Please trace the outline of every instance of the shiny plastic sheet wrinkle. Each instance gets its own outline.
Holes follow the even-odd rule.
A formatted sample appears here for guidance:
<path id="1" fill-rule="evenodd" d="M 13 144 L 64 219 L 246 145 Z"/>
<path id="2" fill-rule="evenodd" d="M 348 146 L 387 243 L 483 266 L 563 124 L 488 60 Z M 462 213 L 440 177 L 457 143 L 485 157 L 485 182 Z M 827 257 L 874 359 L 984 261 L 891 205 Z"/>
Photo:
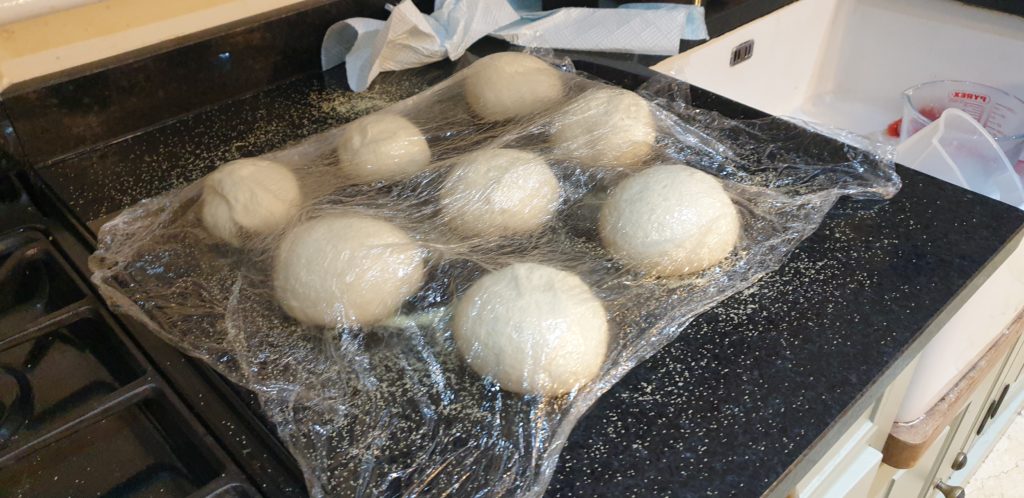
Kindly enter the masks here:
<path id="1" fill-rule="evenodd" d="M 623 135 L 596 128 L 553 144 L 558 129 L 594 113 L 611 128 L 621 119 L 606 107 L 580 108 L 581 97 L 617 89 L 573 70 L 569 61 L 555 61 L 564 85 L 562 99 L 534 114 L 495 121 L 482 120 L 468 105 L 462 88 L 472 65 L 432 88 L 374 114 L 402 117 L 421 131 L 430 152 L 425 160 L 420 145 L 396 144 L 413 167 L 373 182 L 342 167 L 338 143 L 356 121 L 259 157 L 287 167 L 297 179 L 303 200 L 284 226 L 258 235 L 242 233 L 237 247 L 211 234 L 202 223 L 202 181 L 132 205 L 100 230 L 98 249 L 89 263 L 102 296 L 120 313 L 130 315 L 185 352 L 207 362 L 231 380 L 257 393 L 265 414 L 302 467 L 312 496 L 540 496 L 551 478 L 560 451 L 578 417 L 629 370 L 678 337 L 695 316 L 777 268 L 800 242 L 812 233 L 839 196 L 887 199 L 900 185 L 891 162 L 779 119 L 733 120 L 683 103 L 684 83 L 660 76 L 637 89 L 649 110 L 654 129 L 650 145 L 634 147 L 616 166 L 586 153 L 593 148 L 620 154 L 611 144 Z M 458 349 L 452 327 L 456 306 L 476 282 L 513 265 L 540 265 L 577 277 L 603 306 L 610 335 L 596 377 L 563 395 L 518 394 L 514 386 L 477 374 Z M 283 309 L 275 292 L 275 258 L 283 241 L 301 225 L 332 217 L 380 220 L 399 230 L 410 242 L 369 248 L 363 258 L 411 247 L 422 266 L 420 285 L 387 316 L 360 324 L 340 308 L 334 326 L 304 325 Z M 656 166 L 682 164 L 717 177 L 740 217 L 740 235 L 729 255 L 701 272 L 656 277 L 607 251 L 597 230 L 601 209 L 622 181 Z M 522 196 L 522 176 L 497 174 L 496 166 L 454 188 L 452 177 L 482 150 L 493 164 L 511 169 L 529 163 L 535 181 Z M 486 211 L 491 218 L 470 230 L 467 216 Z M 327 267 L 310 262 L 313 274 Z M 497 149 L 518 151 L 498 158 Z"/>

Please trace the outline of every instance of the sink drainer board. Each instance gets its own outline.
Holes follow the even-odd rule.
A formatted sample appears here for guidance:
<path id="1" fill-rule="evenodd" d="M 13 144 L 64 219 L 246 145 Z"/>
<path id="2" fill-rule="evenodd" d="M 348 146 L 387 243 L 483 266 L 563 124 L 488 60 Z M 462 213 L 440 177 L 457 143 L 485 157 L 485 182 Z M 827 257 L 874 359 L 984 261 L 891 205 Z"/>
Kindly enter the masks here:
<path id="1" fill-rule="evenodd" d="M 166 346 L 156 348 L 149 337 L 143 354 L 127 330 L 112 316 L 81 276 L 88 250 L 71 227 L 39 213 L 60 211 L 33 183 L 29 174 L 0 175 L 0 494 L 7 496 L 224 496 L 247 497 L 304 493 L 301 477 L 287 465 L 289 458 L 260 424 L 247 419 L 234 394 L 199 376 L 186 358 Z M 230 454 L 242 455 L 247 446 L 252 460 L 234 461 L 220 445 L 234 445 Z M 180 396 L 163 372 L 172 372 L 178 386 L 190 385 L 187 396 Z"/>
<path id="2" fill-rule="evenodd" d="M 881 134 L 888 124 L 901 116 L 903 90 L 927 81 L 946 80 L 977 81 L 1024 98 L 1024 70 L 1021 65 L 1024 48 L 1024 18 L 968 5 L 954 0 L 801 0 L 700 46 L 656 65 L 656 69 L 773 115 L 796 117 L 868 135 Z M 750 59 L 734 65 L 734 46 L 752 40 L 757 49 Z"/>

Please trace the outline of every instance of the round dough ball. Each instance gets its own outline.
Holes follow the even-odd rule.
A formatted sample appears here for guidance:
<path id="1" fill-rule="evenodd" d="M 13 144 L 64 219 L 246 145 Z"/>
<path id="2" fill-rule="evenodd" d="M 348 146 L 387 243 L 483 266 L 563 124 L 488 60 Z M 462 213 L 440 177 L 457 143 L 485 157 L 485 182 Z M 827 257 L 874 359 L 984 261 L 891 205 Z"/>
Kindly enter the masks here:
<path id="1" fill-rule="evenodd" d="M 607 89 L 603 88 L 588 91 L 572 101 L 555 119 L 551 139 L 556 155 L 576 160 L 590 166 L 622 168 L 632 168 L 638 166 L 652 152 L 656 134 L 656 126 L 653 115 L 646 100 L 632 92 L 621 89 Z"/>
<path id="2" fill-rule="evenodd" d="M 599 219 L 599 232 L 604 246 L 615 256 L 628 265 L 657 276 L 674 276 L 700 271 L 714 265 L 730 254 L 739 239 L 741 223 L 739 214 L 719 181 L 713 176 L 685 165 L 661 165 L 644 170 L 624 180 L 613 190 L 601 211 Z"/>
<path id="3" fill-rule="evenodd" d="M 303 200 L 298 181 L 290 169 L 278 163 L 260 159 L 240 159 L 223 165 L 204 179 L 200 217 L 205 228 L 213 235 L 235 246 L 240 246 L 245 235 L 264 235 L 280 228 L 297 213 Z"/>
<path id="4" fill-rule="evenodd" d="M 457 304 L 452 323 L 457 348 L 469 365 L 480 375 L 492 378 L 505 390 L 522 394 L 561 395 L 589 382 L 598 375 L 606 357 L 610 337 L 605 310 L 601 302 L 577 275 L 540 264 L 518 263 L 486 275 L 472 285 Z"/>
<path id="5" fill-rule="evenodd" d="M 337 145 L 337 152 L 340 166 L 346 179 L 359 183 L 367 183 L 380 180 L 392 180 L 412 176 L 424 170 L 429 166 L 431 157 L 430 149 L 424 136 L 416 126 L 402 116 L 384 113 L 375 113 L 360 118 L 346 125 Z"/>
<path id="6" fill-rule="evenodd" d="M 323 326 L 350 326 L 371 325 L 395 314 L 405 300 L 417 292 L 424 280 L 425 272 L 422 253 L 418 244 L 399 228 L 383 220 L 355 214 L 334 214 L 311 220 L 296 227 L 286 235 L 276 253 L 273 275 L 274 292 L 278 302 L 287 313 L 305 324 Z"/>
<path id="7" fill-rule="evenodd" d="M 562 98 L 564 92 L 563 73 L 542 60 L 528 54 L 512 52 L 491 54 L 477 61 L 467 69 L 464 88 L 467 101 L 474 113 L 486 121 L 499 121 L 536 113 L 552 106 Z"/>
<path id="8" fill-rule="evenodd" d="M 543 158 L 531 152 L 512 149 L 488 149 L 467 154 L 461 157 L 450 172 L 440 192 L 440 205 L 449 225 L 460 233 L 470 236 L 497 236 L 527 233 L 540 229 L 553 215 L 560 199 L 560 187 L 558 181 Z"/>

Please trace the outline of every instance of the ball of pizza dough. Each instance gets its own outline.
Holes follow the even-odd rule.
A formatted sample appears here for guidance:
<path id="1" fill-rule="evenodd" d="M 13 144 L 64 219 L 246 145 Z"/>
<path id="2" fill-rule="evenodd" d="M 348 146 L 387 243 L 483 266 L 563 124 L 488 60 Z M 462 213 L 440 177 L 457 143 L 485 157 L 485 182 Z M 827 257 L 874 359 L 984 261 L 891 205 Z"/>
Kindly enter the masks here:
<path id="1" fill-rule="evenodd" d="M 431 157 L 430 149 L 424 136 L 415 125 L 403 117 L 395 114 L 375 113 L 360 118 L 346 125 L 337 144 L 337 153 L 343 177 L 347 180 L 357 183 L 367 183 L 382 180 L 393 180 L 412 176 L 428 168 Z"/>
<path id="2" fill-rule="evenodd" d="M 739 239 L 741 228 L 741 219 L 733 203 L 717 178 L 686 165 L 660 165 L 642 171 L 627 178 L 614 188 L 600 213 L 598 228 L 603 245 L 616 257 L 627 265 L 656 276 L 675 276 L 700 271 L 716 264 L 730 254 Z"/>
<path id="3" fill-rule="evenodd" d="M 200 215 L 203 225 L 210 233 L 234 246 L 239 246 L 247 235 L 265 235 L 280 228 L 299 211 L 302 201 L 302 197 L 298 181 L 292 171 L 283 165 L 267 160 L 248 158 L 226 163 L 205 178 L 203 184 Z"/>
<path id="4" fill-rule="evenodd" d="M 457 349 L 473 370 L 496 381 L 502 389 L 516 393 L 555 396 L 569 392 L 593 380 L 599 373 L 606 357 L 610 336 L 605 310 L 602 303 L 577 275 L 541 264 L 517 263 L 484 276 L 470 287 L 457 304 L 452 323 Z"/>
<path id="5" fill-rule="evenodd" d="M 554 214 L 560 198 L 560 187 L 557 179 L 543 158 L 531 152 L 513 149 L 486 149 L 464 155 L 457 160 L 440 191 L 440 204 L 447 223 L 455 230 L 467 236 L 498 236 L 528 233 L 540 229 Z"/>
<path id="6" fill-rule="evenodd" d="M 555 105 L 562 97 L 564 92 L 563 73 L 538 58 L 524 53 L 504 52 L 490 55 L 478 60 L 468 68 L 464 84 L 466 99 L 474 113 L 486 121 L 498 121 L 533 114 Z"/>
<path id="7" fill-rule="evenodd" d="M 634 93 L 623 89 L 601 88 L 587 91 L 572 101 L 554 118 L 551 140 L 555 155 L 579 161 L 586 166 L 613 168 L 633 168 L 640 165 L 652 152 L 656 136 L 655 120 L 646 100 Z"/>
<path id="8" fill-rule="evenodd" d="M 404 300 L 415 294 L 423 283 L 425 276 L 422 250 L 417 243 L 398 227 L 384 220 L 358 214 L 333 214 L 307 221 L 294 228 L 284 237 L 275 255 L 273 274 L 273 287 L 277 301 L 288 314 L 305 324 L 328 327 L 371 325 L 390 317 L 398 311 Z"/>

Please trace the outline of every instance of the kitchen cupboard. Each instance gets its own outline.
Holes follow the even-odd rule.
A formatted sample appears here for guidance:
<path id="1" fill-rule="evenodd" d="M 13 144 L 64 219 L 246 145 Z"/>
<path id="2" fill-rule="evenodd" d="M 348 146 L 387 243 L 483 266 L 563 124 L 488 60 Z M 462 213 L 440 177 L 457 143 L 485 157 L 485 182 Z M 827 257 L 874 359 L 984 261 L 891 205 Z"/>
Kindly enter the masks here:
<path id="1" fill-rule="evenodd" d="M 868 409 L 864 411 L 853 425 L 799 483 L 789 496 L 795 498 L 823 497 L 828 496 L 869 497 L 870 488 L 880 464 L 885 441 L 916 364 L 916 360 L 907 367 L 899 375 Z"/>
<path id="2" fill-rule="evenodd" d="M 908 498 L 935 498 L 964 496 L 963 487 L 1012 421 L 1024 398 L 1024 340 L 1020 329 L 1024 327 L 1024 311 L 1007 328 L 1009 345 L 1001 348 L 994 345 L 991 352 L 997 356 L 981 358 L 978 363 L 990 362 L 991 366 L 980 367 L 980 381 L 973 383 L 971 391 L 963 393 L 967 398 L 941 428 L 938 435 L 910 468 L 896 469 L 882 462 L 885 451 L 893 451 L 885 446 L 895 415 L 917 363 L 912 362 L 843 436 L 789 495 L 793 497 Z"/>

